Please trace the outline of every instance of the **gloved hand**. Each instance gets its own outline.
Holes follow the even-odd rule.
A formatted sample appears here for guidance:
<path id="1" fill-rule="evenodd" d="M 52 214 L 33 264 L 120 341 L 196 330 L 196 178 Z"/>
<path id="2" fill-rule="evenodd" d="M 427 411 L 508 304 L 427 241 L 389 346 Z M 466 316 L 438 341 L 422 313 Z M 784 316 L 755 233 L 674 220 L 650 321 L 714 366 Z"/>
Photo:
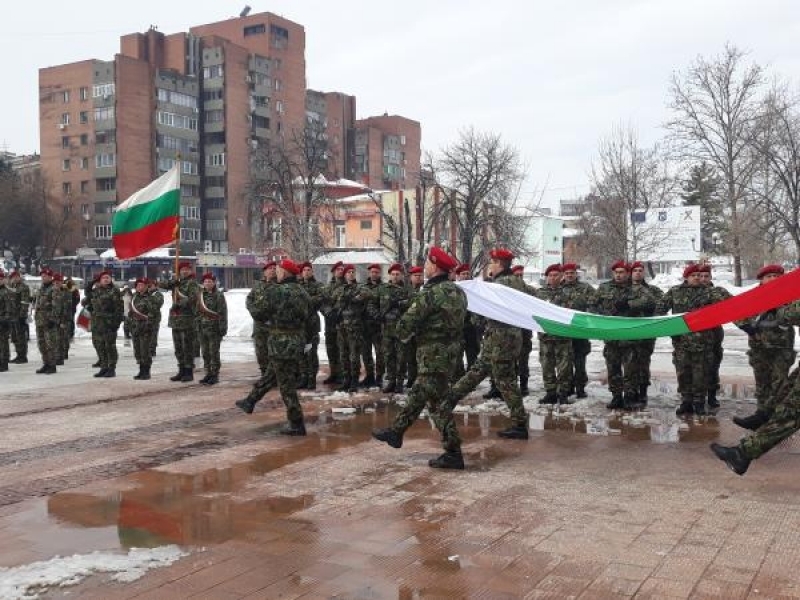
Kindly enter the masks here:
<path id="1" fill-rule="evenodd" d="M 750 336 L 758 334 L 757 333 L 757 328 L 750 324 L 750 323 L 746 323 L 742 325 L 738 325 L 739 329 L 740 329 Z"/>
<path id="2" fill-rule="evenodd" d="M 757 323 L 758 330 L 769 330 L 774 329 L 779 327 L 779 321 L 776 319 L 767 319 L 763 320 L 759 320 Z"/>
<path id="3" fill-rule="evenodd" d="M 616 312 L 621 312 L 627 310 L 629 307 L 629 303 L 627 298 L 622 298 L 615 301 L 614 305 Z"/>
<path id="4" fill-rule="evenodd" d="M 305 350 L 303 350 L 305 354 L 309 353 L 312 347 L 312 344 L 305 344 L 304 349 Z"/>

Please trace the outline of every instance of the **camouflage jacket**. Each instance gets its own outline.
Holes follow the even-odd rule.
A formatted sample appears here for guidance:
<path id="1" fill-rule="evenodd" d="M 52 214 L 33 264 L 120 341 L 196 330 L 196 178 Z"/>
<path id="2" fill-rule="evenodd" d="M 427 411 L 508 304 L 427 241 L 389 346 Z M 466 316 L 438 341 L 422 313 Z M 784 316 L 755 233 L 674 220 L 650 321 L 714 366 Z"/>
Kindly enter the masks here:
<path id="1" fill-rule="evenodd" d="M 154 293 L 146 291 L 144 294 L 135 293 L 131 300 L 131 309 L 128 316 L 132 335 L 135 335 L 146 331 L 152 332 L 157 330 L 161 315 L 160 308 L 163 303 L 163 295 L 158 294 L 161 298 L 160 304 Z"/>
<path id="2" fill-rule="evenodd" d="M 589 307 L 589 311 L 597 314 L 613 316 L 628 316 L 630 309 L 626 304 L 631 300 L 631 287 L 629 283 L 617 283 L 611 280 L 599 285 L 595 295 L 594 303 Z"/>
<path id="3" fill-rule="evenodd" d="M 59 323 L 63 312 L 63 306 L 60 294 L 54 294 L 55 290 L 53 284 L 51 283 L 42 285 L 37 294 L 36 303 L 35 322 L 37 326 L 47 326 L 49 322 Z"/>
<path id="4" fill-rule="evenodd" d="M 577 280 L 572 283 L 561 283 L 563 302 L 562 306 L 579 311 L 586 312 L 595 302 L 596 291 L 590 284 Z"/>
<path id="5" fill-rule="evenodd" d="M 269 334 L 267 344 L 269 356 L 279 360 L 299 359 L 302 355 L 306 340 L 306 325 L 311 313 L 311 300 L 309 296 L 294 276 L 288 276 L 276 284 L 260 287 L 253 300 L 251 313 L 254 319 L 265 323 Z"/>
<path id="6" fill-rule="evenodd" d="M 354 282 L 350 284 L 344 283 L 336 289 L 336 310 L 340 317 L 340 323 L 349 327 L 362 326 L 365 318 L 365 300 L 361 293 L 361 286 Z"/>
<path id="7" fill-rule="evenodd" d="M 568 299 L 563 287 L 561 285 L 553 287 L 546 284 L 537 290 L 535 296 L 540 299 L 558 306 L 564 306 Z M 542 341 L 549 341 L 564 340 L 565 338 L 558 336 L 539 332 L 537 335 L 538 339 Z"/>
<path id="8" fill-rule="evenodd" d="M 674 286 L 667 291 L 657 303 L 656 314 L 662 315 L 670 312 L 678 314 L 692 311 L 712 303 L 709 287 L 699 286 L 691 286 L 685 282 L 677 286 Z M 709 348 L 713 344 L 714 336 L 713 330 L 704 330 L 673 337 L 673 343 L 691 351 L 703 351 Z"/>
<path id="9" fill-rule="evenodd" d="M 189 330 L 194 328 L 197 314 L 197 297 L 201 288 L 195 279 L 194 275 L 178 280 L 172 280 L 159 286 L 173 291 L 173 301 L 169 312 L 168 323 L 168 327 L 177 330 Z"/>
<path id="10" fill-rule="evenodd" d="M 380 304 L 380 295 L 382 290 L 386 284 L 380 280 L 376 282 L 368 278 L 365 283 L 361 284 L 360 294 L 364 301 L 364 312 L 366 320 L 372 323 L 381 323 Z"/>
<path id="11" fill-rule="evenodd" d="M 424 374 L 448 374 L 461 350 L 461 341 L 467 302 L 465 293 L 445 275 L 439 275 L 428 280 L 414 297 L 408 309 L 401 317 L 397 325 L 397 334 L 400 340 L 407 342 L 415 339 L 418 371 Z"/>
<path id="12" fill-rule="evenodd" d="M 340 315 L 336 306 L 336 298 L 340 287 L 344 285 L 344 277 L 340 278 L 332 277 L 329 283 L 323 289 L 323 294 L 319 309 L 326 321 L 326 328 L 335 327 L 340 320 Z"/>
<path id="13" fill-rule="evenodd" d="M 800 301 L 796 301 L 746 319 L 737 321 L 735 325 L 748 329 L 748 340 L 749 348 L 754 351 L 775 350 L 793 350 L 795 337 L 794 325 L 800 325 Z"/>
<path id="14" fill-rule="evenodd" d="M 387 283 L 383 285 L 380 291 L 379 304 L 379 311 L 382 321 L 387 324 L 396 323 L 407 309 L 412 295 L 410 287 L 401 282 L 400 284 Z"/>
<path id="15" fill-rule="evenodd" d="M 8 327 L 11 323 L 18 321 L 18 317 L 14 305 L 13 297 L 14 293 L 8 289 L 6 285 L 2 285 L 0 288 L 0 325 L 7 333 Z"/>
<path id="16" fill-rule="evenodd" d="M 205 311 L 198 302 L 198 315 L 201 331 L 208 332 L 213 332 L 223 338 L 227 333 L 228 325 L 227 305 L 225 297 L 223 292 L 215 288 L 211 292 L 202 288 L 202 302 L 205 307 Z"/>
<path id="17" fill-rule="evenodd" d="M 27 319 L 31 303 L 31 292 L 29 286 L 22 281 L 21 281 L 15 286 L 13 285 L 8 287 L 9 291 L 13 293 L 10 296 L 13 308 L 16 312 L 17 317 L 20 319 Z"/>
<path id="18" fill-rule="evenodd" d="M 627 312 L 627 316 L 633 317 L 654 316 L 659 299 L 663 296 L 663 292 L 659 289 L 644 282 L 639 282 L 630 284 L 629 299 L 629 307 Z"/>
<path id="19" fill-rule="evenodd" d="M 157 289 L 148 292 L 149 295 L 157 308 L 157 314 L 154 321 L 158 324 L 162 320 L 161 309 L 164 303 L 164 295 Z"/>
<path id="20" fill-rule="evenodd" d="M 307 332 L 311 338 L 319 333 L 321 328 L 321 320 L 319 314 L 324 298 L 324 285 L 313 277 L 308 280 L 302 279 L 298 281 L 310 298 L 312 315 L 307 326 Z"/>
<path id="21" fill-rule="evenodd" d="M 60 321 L 62 328 L 66 328 L 70 322 L 74 319 L 74 314 L 72 308 L 72 304 L 73 296 L 71 291 L 63 286 L 59 289 L 54 290 L 55 293 L 60 295 L 60 299 L 63 309 Z"/>
<path id="22" fill-rule="evenodd" d="M 252 287 L 246 298 L 245 306 L 253 319 L 253 332 L 266 333 L 266 325 L 254 315 L 254 306 L 255 298 L 263 293 L 263 288 L 271 285 L 275 285 L 277 282 L 260 279 L 254 282 Z"/>
<path id="23" fill-rule="evenodd" d="M 92 327 L 92 332 L 105 333 L 116 332 L 123 319 L 123 303 L 120 291 L 113 284 L 105 287 L 102 287 L 98 285 L 93 288 L 91 301 Z"/>

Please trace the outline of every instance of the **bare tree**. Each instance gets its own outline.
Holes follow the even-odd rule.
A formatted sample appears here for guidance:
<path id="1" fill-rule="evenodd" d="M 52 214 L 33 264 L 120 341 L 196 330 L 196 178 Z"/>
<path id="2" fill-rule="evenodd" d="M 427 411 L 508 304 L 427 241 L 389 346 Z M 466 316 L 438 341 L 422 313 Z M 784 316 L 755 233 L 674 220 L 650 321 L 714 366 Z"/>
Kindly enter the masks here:
<path id="1" fill-rule="evenodd" d="M 758 64 L 744 64 L 745 54 L 734 46 L 726 45 L 723 55 L 710 60 L 700 56 L 685 74 L 673 74 L 671 82 L 671 97 L 670 106 L 675 116 L 666 124 L 679 156 L 692 162 L 706 161 L 716 169 L 723 179 L 722 190 L 730 223 L 725 244 L 733 254 L 735 285 L 741 285 L 742 277 L 741 257 L 743 228 L 740 210 L 746 198 L 756 164 L 749 149 L 760 108 L 758 96 L 764 80 L 762 69 Z"/>
<path id="2" fill-rule="evenodd" d="M 438 156 L 430 158 L 425 170 L 431 173 L 432 179 L 445 193 L 431 216 L 433 222 L 449 219 L 456 227 L 459 247 L 455 250 L 461 261 L 469 263 L 476 267 L 485 259 L 485 250 L 496 245 L 503 245 L 521 254 L 525 250 L 522 246 L 523 234 L 517 208 L 520 192 L 520 187 L 525 175 L 517 148 L 504 144 L 499 134 L 479 132 L 471 127 L 460 132 L 458 141 L 442 149 Z"/>
<path id="3" fill-rule="evenodd" d="M 320 227 L 332 224 L 334 201 L 325 194 L 325 176 L 331 156 L 321 122 L 311 120 L 301 131 L 293 130 L 288 137 L 281 136 L 272 143 L 254 148 L 251 154 L 251 177 L 247 192 L 249 202 L 252 238 L 263 248 L 281 249 L 294 257 L 312 259 L 322 253 L 324 244 Z"/>
<path id="4" fill-rule="evenodd" d="M 606 250 L 617 250 L 617 257 L 634 260 L 653 251 L 666 241 L 670 233 L 654 226 L 646 220 L 647 213 L 653 209 L 669 206 L 673 201 L 677 180 L 670 172 L 668 162 L 657 146 L 645 148 L 639 144 L 637 133 L 630 127 L 617 126 L 613 129 L 610 136 L 600 141 L 597 161 L 592 169 L 592 176 L 595 200 L 594 211 L 595 222 L 587 224 L 591 230 L 605 229 L 604 233 L 596 232 L 612 240 L 599 240 Z"/>

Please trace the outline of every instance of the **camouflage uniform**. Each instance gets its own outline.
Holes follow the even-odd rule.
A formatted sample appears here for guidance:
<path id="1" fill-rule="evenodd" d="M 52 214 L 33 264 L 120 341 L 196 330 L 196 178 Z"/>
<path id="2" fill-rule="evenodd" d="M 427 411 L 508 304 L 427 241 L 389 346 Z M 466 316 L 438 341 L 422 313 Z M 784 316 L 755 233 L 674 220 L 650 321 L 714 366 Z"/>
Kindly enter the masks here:
<path id="1" fill-rule="evenodd" d="M 17 318 L 13 298 L 12 300 L 13 293 L 7 287 L 5 283 L 5 277 L 0 280 L 0 372 L 8 371 L 8 366 L 10 359 L 10 334 L 12 325 Z"/>
<path id="2" fill-rule="evenodd" d="M 215 288 L 211 292 L 203 288 L 202 297 L 205 308 L 215 314 L 206 313 L 198 307 L 198 316 L 201 351 L 206 373 L 204 380 L 207 384 L 213 376 L 215 383 L 220 371 L 220 347 L 222 339 L 227 333 L 228 324 L 226 299 L 223 292 Z"/>
<path id="3" fill-rule="evenodd" d="M 596 291 L 590 284 L 578 280 L 568 283 L 562 281 L 562 306 L 578 311 L 587 312 L 595 303 Z M 573 350 L 573 378 L 571 389 L 575 391 L 579 397 L 585 397 L 585 388 L 588 382 L 588 377 L 586 369 L 586 360 L 591 351 L 591 340 L 585 339 L 574 339 L 571 341 Z"/>
<path id="4" fill-rule="evenodd" d="M 678 410 L 679 414 L 685 414 L 693 411 L 704 414 L 708 382 L 709 355 L 713 350 L 714 336 L 713 331 L 705 330 L 672 337 L 673 349 L 673 363 L 676 369 L 678 384 L 678 391 L 682 399 L 682 405 Z M 685 282 L 680 285 L 672 287 L 666 292 L 658 303 L 656 314 L 665 314 L 670 311 L 674 314 L 684 313 L 702 307 L 710 302 L 708 288 L 701 286 L 692 286 Z"/>
<path id="5" fill-rule="evenodd" d="M 299 282 L 310 298 L 311 316 L 307 322 L 306 333 L 306 345 L 310 345 L 310 349 L 304 353 L 300 370 L 299 388 L 315 389 L 317 376 L 319 369 L 319 359 L 318 350 L 320 339 L 321 322 L 319 312 L 324 299 L 324 285 L 312 277 L 308 279 L 300 279 Z"/>
<path id="6" fill-rule="evenodd" d="M 417 359 L 417 350 L 416 339 L 412 338 L 403 345 L 403 349 L 401 361 L 402 366 L 401 373 L 405 373 L 407 376 L 406 386 L 412 387 L 417 377 L 418 372 Z M 417 287 L 409 286 L 410 292 L 410 297 L 409 302 L 412 302 L 415 297 L 421 292 L 423 286 Z"/>
<path id="7" fill-rule="evenodd" d="M 70 344 L 70 325 L 74 323 L 74 317 L 72 309 L 72 292 L 62 285 L 55 291 L 61 295 L 61 301 L 64 307 L 64 311 L 61 318 L 61 322 L 58 328 L 59 342 L 57 365 L 62 365 L 66 359 L 68 359 Z"/>
<path id="8" fill-rule="evenodd" d="M 493 320 L 487 320 L 481 352 L 469 371 L 454 384 L 452 390 L 453 403 L 455 403 L 465 396 L 490 374 L 502 397 L 509 408 L 512 427 L 527 429 L 527 418 L 519 388 L 517 360 L 521 350 L 522 338 L 521 329 Z M 524 282 L 508 269 L 495 276 L 494 282 L 499 285 L 505 285 L 524 292 Z"/>
<path id="9" fill-rule="evenodd" d="M 168 282 L 161 286 L 173 291 L 173 301 L 169 312 L 168 325 L 172 330 L 172 334 L 175 356 L 178 362 L 179 372 L 176 376 L 176 381 L 182 377 L 187 380 L 191 380 L 194 367 L 196 327 L 197 296 L 200 288 L 193 274 L 187 277 Z"/>
<path id="10" fill-rule="evenodd" d="M 266 325 L 254 318 L 253 325 L 253 337 L 255 352 L 260 371 L 263 376 L 266 372 L 268 367 L 268 334 Z M 263 280 L 255 281 L 246 299 L 246 307 L 251 316 L 253 315 L 254 305 L 255 298 L 260 297 L 263 293 L 263 288 L 268 286 L 275 285 L 276 281 L 267 281 Z"/>
<path id="11" fill-rule="evenodd" d="M 385 368 L 382 350 L 382 327 L 379 304 L 381 288 L 385 285 L 380 279 L 376 281 L 369 278 L 361 286 L 361 296 L 364 300 L 363 341 L 362 358 L 365 370 L 365 379 L 364 384 L 368 386 L 379 384 L 384 376 Z"/>
<path id="12" fill-rule="evenodd" d="M 337 291 L 344 283 L 344 278 L 332 276 L 330 281 L 323 291 L 323 296 L 320 311 L 325 319 L 324 326 L 325 343 L 329 366 L 329 376 L 324 383 L 339 383 L 343 375 L 340 359 L 340 348 L 338 336 L 340 317 L 336 304 Z"/>
<path id="13" fill-rule="evenodd" d="M 56 296 L 52 282 L 42 285 L 38 292 L 36 301 L 35 321 L 38 347 L 45 367 L 36 372 L 49 373 L 55 373 L 58 349 L 58 328 L 64 308 L 62 303 L 60 294 Z"/>
<path id="14" fill-rule="evenodd" d="M 647 389 L 651 383 L 650 364 L 656 341 L 655 337 L 650 339 L 633 341 L 632 371 L 637 380 L 638 399 L 640 403 L 647 403 Z M 664 294 L 658 287 L 649 284 L 644 281 L 631 283 L 631 295 L 629 317 L 654 316 L 658 304 Z"/>
<path id="15" fill-rule="evenodd" d="M 158 323 L 160 319 L 160 304 L 153 293 L 146 291 L 142 294 L 135 293 L 131 300 L 131 310 L 129 314 L 131 336 L 135 359 L 140 368 L 138 379 L 149 378 L 149 373 L 152 363 L 152 338 L 156 336 L 158 331 Z M 148 377 L 141 377 L 145 372 Z M 161 300 L 163 304 L 163 295 Z"/>
<path id="16" fill-rule="evenodd" d="M 94 287 L 91 299 L 92 324 L 91 328 L 92 342 L 97 352 L 102 374 L 113 374 L 118 360 L 118 353 L 116 345 L 117 332 L 123 319 L 123 302 L 120 292 L 112 283 L 110 285 L 103 287 L 98 285 Z"/>
<path id="17" fill-rule="evenodd" d="M 156 355 L 158 340 L 158 334 L 160 330 L 160 325 L 162 317 L 161 311 L 164 301 L 164 296 L 157 288 L 149 289 L 149 295 L 157 310 L 155 317 L 152 324 L 152 333 L 150 337 L 150 353 L 152 357 Z"/>
<path id="18" fill-rule="evenodd" d="M 539 347 L 539 357 L 547 401 L 555 400 L 566 403 L 573 384 L 573 347 L 571 339 L 544 333 L 538 333 Z M 563 288 L 559 285 L 555 287 L 546 285 L 537 291 L 536 297 L 558 306 L 564 306 Z"/>
<path id="19" fill-rule="evenodd" d="M 383 325 L 382 340 L 387 390 L 391 387 L 393 391 L 403 386 L 403 346 L 397 331 L 397 327 L 399 320 L 408 307 L 410 296 L 410 288 L 402 282 L 396 284 L 389 282 L 380 289 L 379 310 Z"/>
<path id="20" fill-rule="evenodd" d="M 338 328 L 338 342 L 340 354 L 340 362 L 344 379 L 342 389 L 354 390 L 358 386 L 361 367 L 361 361 L 363 346 L 363 332 L 365 313 L 365 304 L 360 287 L 356 282 L 351 283 L 345 283 L 336 290 L 336 309 L 341 318 Z"/>
<path id="21" fill-rule="evenodd" d="M 275 384 L 279 387 L 282 399 L 286 407 L 288 421 L 305 432 L 303 425 L 303 414 L 296 388 L 297 366 L 302 357 L 305 343 L 305 325 L 311 314 L 311 300 L 295 277 L 287 275 L 283 280 L 273 285 L 260 287 L 253 300 L 251 313 L 254 319 L 266 325 L 268 329 L 268 364 L 267 371 L 256 383 L 246 398 L 237 404 L 247 412 L 252 412 L 254 406 Z"/>
<path id="22" fill-rule="evenodd" d="M 638 380 L 633 371 L 633 355 L 635 347 L 635 342 L 629 341 L 609 341 L 604 342 L 603 354 L 606 364 L 609 389 L 613 397 L 610 408 L 626 408 L 638 400 Z M 612 280 L 600 284 L 596 292 L 594 304 L 591 308 L 591 312 L 604 315 L 623 316 L 628 316 L 630 311 L 631 287 L 629 282 L 619 283 Z"/>
<path id="23" fill-rule="evenodd" d="M 408 401 L 394 420 L 391 429 L 401 436 L 415 422 L 426 405 L 442 437 L 443 448 L 449 453 L 460 453 L 461 441 L 451 412 L 455 404 L 446 401 L 449 374 L 460 347 L 459 334 L 462 330 L 466 311 L 466 295 L 459 287 L 449 280 L 447 275 L 442 274 L 429 279 L 414 297 L 410 306 L 397 323 L 396 333 L 400 340 L 405 341 L 416 338 L 418 377 L 408 396 Z"/>
<path id="24" fill-rule="evenodd" d="M 718 407 L 719 405 L 716 395 L 720 388 L 720 380 L 719 373 L 723 357 L 724 328 L 721 326 L 712 329 L 713 335 L 713 344 L 712 351 L 709 355 L 710 362 L 708 376 L 707 399 L 711 407 Z M 709 288 L 710 299 L 710 303 L 716 303 L 730 298 L 731 294 L 724 288 L 710 284 Z"/>
<path id="25" fill-rule="evenodd" d="M 14 293 L 11 295 L 12 301 L 12 306 L 15 311 L 16 319 L 13 321 L 11 329 L 11 338 L 15 348 L 16 356 L 12 362 L 19 363 L 27 362 L 28 344 L 29 339 L 28 318 L 31 302 L 31 294 L 30 289 L 20 277 L 17 282 L 10 285 L 9 290 Z"/>

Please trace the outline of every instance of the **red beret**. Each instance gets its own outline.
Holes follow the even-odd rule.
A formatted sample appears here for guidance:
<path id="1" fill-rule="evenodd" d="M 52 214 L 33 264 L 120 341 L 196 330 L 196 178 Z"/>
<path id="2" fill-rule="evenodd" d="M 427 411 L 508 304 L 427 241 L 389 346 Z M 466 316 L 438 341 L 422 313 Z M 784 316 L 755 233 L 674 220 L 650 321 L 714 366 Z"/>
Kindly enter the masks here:
<path id="1" fill-rule="evenodd" d="M 394 263 L 388 268 L 388 273 L 391 273 L 397 271 L 402 272 L 403 270 L 403 266 L 399 263 Z"/>
<path id="2" fill-rule="evenodd" d="M 343 266 L 343 261 L 338 261 L 332 265 L 330 271 L 332 273 L 338 268 L 342 266 Z"/>
<path id="3" fill-rule="evenodd" d="M 96 280 L 100 280 L 103 276 L 108 276 L 112 278 L 113 278 L 112 274 L 110 271 L 106 270 L 101 272 L 96 275 Z"/>
<path id="4" fill-rule="evenodd" d="M 429 250 L 428 259 L 439 268 L 445 271 L 450 271 L 458 265 L 458 261 L 453 257 L 437 246 L 432 246 Z"/>
<path id="5" fill-rule="evenodd" d="M 517 264 L 519 265 L 514 265 L 511 270 L 512 270 L 513 273 L 518 273 L 516 272 L 523 273 L 524 271 L 524 265 L 521 265 Z"/>
<path id="6" fill-rule="evenodd" d="M 629 269 L 632 270 L 635 268 L 640 268 L 644 269 L 644 264 L 640 261 L 635 261 L 629 265 Z"/>
<path id="7" fill-rule="evenodd" d="M 422 274 L 423 272 L 423 268 L 419 266 L 414 266 L 409 269 L 408 272 L 410 275 L 417 274 Z"/>
<path id="8" fill-rule="evenodd" d="M 510 261 L 514 259 L 514 255 L 512 251 L 504 248 L 496 248 L 491 251 L 490 256 L 491 259 Z"/>
<path id="9" fill-rule="evenodd" d="M 277 265 L 276 261 L 268 261 L 263 265 L 262 270 L 275 267 Z"/>
<path id="10" fill-rule="evenodd" d="M 135 284 L 137 285 L 140 283 L 147 285 L 150 283 L 146 277 L 136 278 Z"/>
<path id="11" fill-rule="evenodd" d="M 40 270 L 40 275 L 43 276 L 48 276 L 52 277 L 54 272 L 48 266 Z"/>
<path id="12" fill-rule="evenodd" d="M 279 264 L 281 268 L 295 275 L 299 275 L 302 269 L 300 265 L 291 260 L 287 258 L 282 260 Z"/>
<path id="13" fill-rule="evenodd" d="M 178 264 L 178 270 L 179 270 L 186 268 L 192 269 L 192 264 L 188 261 L 183 261 Z"/>
<path id="14" fill-rule="evenodd" d="M 698 272 L 711 273 L 712 269 L 712 266 L 708 263 L 698 264 Z"/>
<path id="15" fill-rule="evenodd" d="M 683 272 L 683 278 L 687 278 L 694 273 L 700 272 L 699 271 L 699 265 L 695 264 L 691 264 L 686 266 Z"/>
<path id="16" fill-rule="evenodd" d="M 4 279 L 6 276 L 5 272 L 1 269 L 0 270 L 0 279 Z"/>
<path id="17" fill-rule="evenodd" d="M 465 272 L 469 272 L 471 271 L 470 264 L 466 263 L 461 263 L 455 270 L 456 274 L 460 274 Z"/>
<path id="18" fill-rule="evenodd" d="M 300 264 L 301 269 L 308 268 L 312 268 L 313 270 L 313 266 L 311 262 L 309 261 L 304 261 L 304 262 Z"/>
<path id="19" fill-rule="evenodd" d="M 576 271 L 580 268 L 578 264 L 574 263 L 564 263 L 562 266 L 562 271 L 566 272 L 567 271 Z"/>
<path id="20" fill-rule="evenodd" d="M 64 278 L 62 274 L 60 273 L 54 273 L 53 276 L 53 280 L 59 282 L 63 282 Z"/>
<path id="21" fill-rule="evenodd" d="M 548 266 L 545 271 L 545 276 L 552 272 L 562 272 L 563 270 L 561 265 L 557 263 Z"/>
<path id="22" fill-rule="evenodd" d="M 776 264 L 772 264 L 763 266 L 757 273 L 757 279 L 760 279 L 766 275 L 773 274 L 783 275 L 785 272 L 784 268 L 780 265 Z"/>
<path id="23" fill-rule="evenodd" d="M 202 276 L 201 280 L 204 281 L 209 280 L 216 281 L 216 279 L 212 272 L 207 272 L 202 275 Z"/>
<path id="24" fill-rule="evenodd" d="M 630 266 L 623 260 L 618 260 L 612 264 L 611 267 L 611 271 L 614 271 L 618 269 L 625 269 L 626 271 L 630 271 Z"/>
<path id="25" fill-rule="evenodd" d="M 9 275 L 10 278 L 19 277 L 21 277 L 21 273 L 17 270 L 12 270 Z"/>
<path id="26" fill-rule="evenodd" d="M 373 263 L 368 266 L 368 270 L 376 269 L 381 270 L 381 265 L 377 263 Z"/>
<path id="27" fill-rule="evenodd" d="M 355 271 L 355 266 L 352 264 L 345 264 L 341 265 L 343 266 L 344 273 L 346 273 L 350 271 Z"/>

